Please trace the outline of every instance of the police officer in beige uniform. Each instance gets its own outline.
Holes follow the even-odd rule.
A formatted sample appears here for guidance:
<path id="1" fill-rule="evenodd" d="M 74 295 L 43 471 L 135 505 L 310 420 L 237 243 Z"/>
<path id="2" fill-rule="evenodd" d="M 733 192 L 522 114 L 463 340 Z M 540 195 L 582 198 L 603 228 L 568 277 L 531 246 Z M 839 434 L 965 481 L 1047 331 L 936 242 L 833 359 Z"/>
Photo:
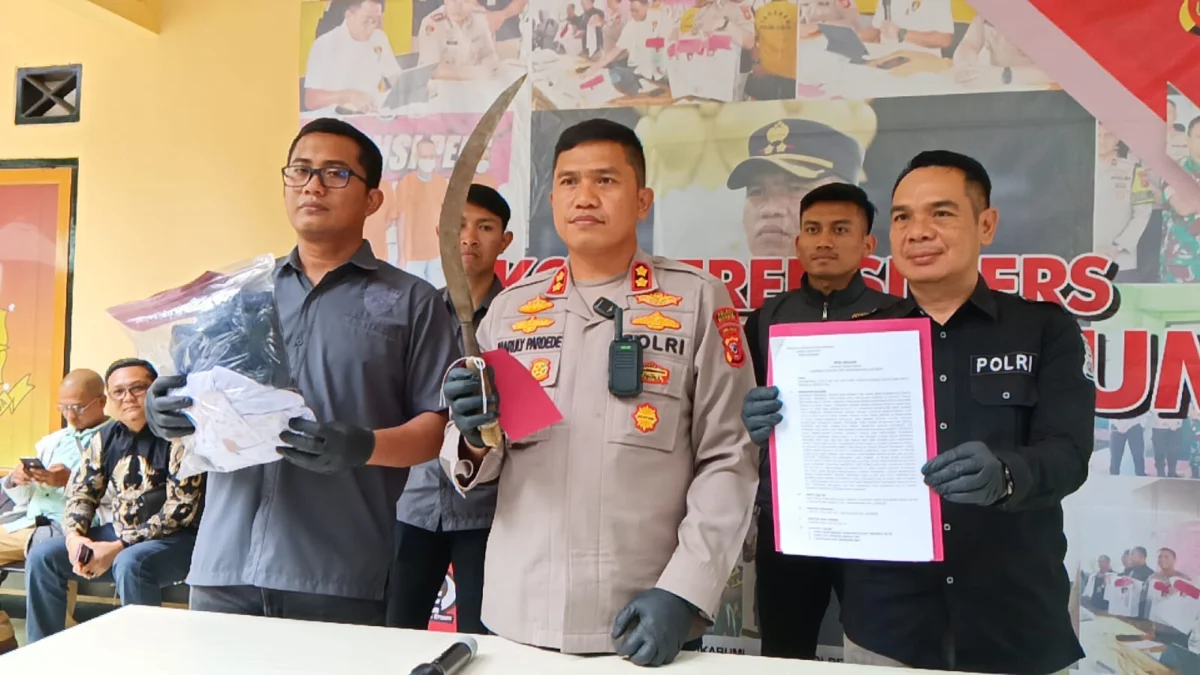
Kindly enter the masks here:
<path id="1" fill-rule="evenodd" d="M 437 64 L 432 76 L 436 79 L 457 80 L 471 80 L 486 79 L 493 74 L 498 64 L 498 57 L 493 37 L 485 13 L 473 0 L 446 0 L 443 8 L 427 16 L 421 23 L 419 42 L 419 65 Z"/>
<path id="2" fill-rule="evenodd" d="M 654 193 L 646 187 L 643 148 L 632 130 L 608 120 L 592 119 L 567 129 L 557 141 L 551 199 L 556 229 L 569 249 L 566 265 L 512 284 L 497 296 L 477 333 L 482 350 L 504 348 L 531 372 L 562 413 L 564 420 L 532 436 L 485 448 L 479 427 L 497 418 L 494 394 L 485 409 L 480 375 L 463 367 L 450 369 L 444 391 L 454 422 L 442 450 L 442 464 L 463 491 L 499 478 L 497 511 L 487 549 L 482 617 L 487 629 L 516 642 L 573 653 L 617 653 L 642 666 L 668 663 L 711 622 L 746 535 L 758 480 L 758 451 L 740 421 L 740 403 L 755 383 L 738 316 L 725 286 L 713 276 L 684 263 L 646 254 L 637 245 L 636 224 L 650 211 Z M 642 351 L 641 370 L 624 367 L 610 352 Z M 614 343 L 616 320 L 628 340 Z"/>
<path id="3" fill-rule="evenodd" d="M 1136 157 L 1132 157 L 1113 131 L 1101 124 L 1097 124 L 1097 147 L 1098 155 L 1096 165 L 1095 216 L 1093 228 L 1094 250 L 1115 262 L 1118 267 L 1118 281 L 1141 281 L 1141 275 L 1137 274 L 1139 243 L 1151 219 L 1157 199 L 1145 169 Z"/>
<path id="4" fill-rule="evenodd" d="M 690 27 L 690 34 L 710 37 L 716 34 L 722 34 L 731 36 L 735 44 L 742 48 L 735 101 L 743 100 L 746 82 L 753 66 L 753 51 L 756 45 L 756 37 L 754 21 L 754 10 L 750 0 L 697 0 Z M 686 12 L 681 23 L 681 29 L 687 28 L 688 22 Z"/>

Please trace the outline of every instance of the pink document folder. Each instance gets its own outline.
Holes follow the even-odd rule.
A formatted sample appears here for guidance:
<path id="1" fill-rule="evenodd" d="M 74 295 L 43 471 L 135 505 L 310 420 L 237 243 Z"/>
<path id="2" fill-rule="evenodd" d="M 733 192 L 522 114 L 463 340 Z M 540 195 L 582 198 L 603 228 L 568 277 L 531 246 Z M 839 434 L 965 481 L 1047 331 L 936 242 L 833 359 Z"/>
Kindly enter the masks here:
<path id="1" fill-rule="evenodd" d="M 934 402 L 934 383 L 932 361 L 932 334 L 930 322 L 924 318 L 896 319 L 864 321 L 837 321 L 813 323 L 776 324 L 770 326 L 769 337 L 808 336 L 917 331 L 921 354 L 926 436 L 928 458 L 932 460 L 937 454 L 936 417 Z M 933 562 L 941 562 L 944 558 L 943 541 L 943 527 L 940 498 L 930 487 L 929 492 L 934 552 Z M 779 514 L 779 486 L 776 472 L 777 460 L 776 438 L 773 433 L 770 439 L 771 484 L 774 513 Z M 774 518 L 776 550 L 780 552 L 780 518 Z M 767 385 L 774 386 L 770 352 L 768 348 Z"/>
<path id="2" fill-rule="evenodd" d="M 503 348 L 482 353 L 483 360 L 492 368 L 495 386 L 500 396 L 499 425 L 510 441 L 519 441 L 563 420 L 562 414 L 540 384 L 525 366 Z"/>

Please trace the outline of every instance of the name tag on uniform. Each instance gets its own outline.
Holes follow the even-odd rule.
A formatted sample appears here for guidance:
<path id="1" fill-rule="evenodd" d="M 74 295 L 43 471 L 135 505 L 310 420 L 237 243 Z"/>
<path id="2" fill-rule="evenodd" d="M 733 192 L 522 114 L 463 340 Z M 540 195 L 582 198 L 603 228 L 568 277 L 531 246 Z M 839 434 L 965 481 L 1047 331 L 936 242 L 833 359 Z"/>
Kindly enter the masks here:
<path id="1" fill-rule="evenodd" d="M 1018 373 L 1033 375 L 1035 371 L 1036 355 L 1031 353 L 1021 352 L 1013 352 L 1008 354 L 988 356 L 971 356 L 971 375 Z"/>

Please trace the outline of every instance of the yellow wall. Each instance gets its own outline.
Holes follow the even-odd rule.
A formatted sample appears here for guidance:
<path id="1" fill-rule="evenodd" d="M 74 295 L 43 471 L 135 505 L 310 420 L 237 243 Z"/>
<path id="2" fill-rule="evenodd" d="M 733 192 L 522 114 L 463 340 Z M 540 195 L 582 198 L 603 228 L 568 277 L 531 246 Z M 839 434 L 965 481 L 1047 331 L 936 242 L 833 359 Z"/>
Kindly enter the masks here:
<path id="1" fill-rule="evenodd" d="M 70 366 L 103 370 L 113 359 L 133 353 L 130 342 L 104 309 L 190 280 L 203 271 L 264 253 L 285 253 L 293 239 L 282 208 L 279 170 L 298 123 L 297 29 L 300 7 L 298 0 L 171 0 L 163 3 L 161 34 L 154 35 L 137 26 L 106 21 L 52 0 L 0 0 L 0 159 L 80 158 Z M 13 127 L 13 79 L 16 67 L 83 63 L 80 124 Z"/>

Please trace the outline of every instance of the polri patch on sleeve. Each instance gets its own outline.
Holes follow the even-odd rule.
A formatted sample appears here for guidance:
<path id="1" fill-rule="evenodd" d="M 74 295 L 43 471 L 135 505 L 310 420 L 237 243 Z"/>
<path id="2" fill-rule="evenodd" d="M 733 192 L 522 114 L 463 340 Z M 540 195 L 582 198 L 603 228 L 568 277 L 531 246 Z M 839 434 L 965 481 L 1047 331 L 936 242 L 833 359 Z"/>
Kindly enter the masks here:
<path id="1" fill-rule="evenodd" d="M 1030 375 L 1035 375 L 1037 355 L 1026 352 L 1014 352 L 1000 355 L 971 355 L 971 375 L 1008 374 L 1016 373 Z"/>
<path id="2" fill-rule="evenodd" d="M 741 334 L 740 324 L 726 325 L 719 327 L 719 332 L 722 342 L 724 353 L 724 358 L 729 365 L 735 368 L 741 368 L 745 363 L 745 354 Z"/>
<path id="3" fill-rule="evenodd" d="M 714 311 L 713 317 L 713 321 L 716 326 L 720 328 L 726 325 L 731 325 L 740 326 L 740 319 L 737 310 L 732 307 L 721 307 Z"/>

